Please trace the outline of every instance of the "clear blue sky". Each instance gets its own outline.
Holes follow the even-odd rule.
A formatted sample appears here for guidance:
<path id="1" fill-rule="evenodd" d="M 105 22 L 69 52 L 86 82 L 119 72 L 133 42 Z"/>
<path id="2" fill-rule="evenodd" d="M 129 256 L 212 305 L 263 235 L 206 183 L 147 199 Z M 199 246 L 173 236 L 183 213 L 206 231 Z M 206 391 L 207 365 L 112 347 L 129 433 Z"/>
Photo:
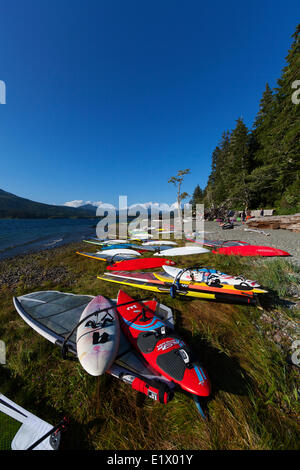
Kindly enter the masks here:
<path id="1" fill-rule="evenodd" d="M 284 65 L 292 35 L 299 20 L 299 1 L 242 1 L 112 0 L 2 0 L 0 8 L 0 80 L 6 81 L 7 103 L 0 106 L 0 188 L 18 195 L 42 202 L 59 204 L 76 199 L 117 203 L 117 195 L 128 195 L 128 204 L 151 201 L 171 203 L 175 200 L 175 188 L 166 181 L 180 169 L 191 168 L 191 175 L 186 177 L 183 190 L 191 193 L 197 184 L 205 187 L 210 170 L 211 155 L 224 130 L 233 128 L 238 117 L 242 116 L 248 126 L 252 126 L 266 82 L 274 87 Z"/>

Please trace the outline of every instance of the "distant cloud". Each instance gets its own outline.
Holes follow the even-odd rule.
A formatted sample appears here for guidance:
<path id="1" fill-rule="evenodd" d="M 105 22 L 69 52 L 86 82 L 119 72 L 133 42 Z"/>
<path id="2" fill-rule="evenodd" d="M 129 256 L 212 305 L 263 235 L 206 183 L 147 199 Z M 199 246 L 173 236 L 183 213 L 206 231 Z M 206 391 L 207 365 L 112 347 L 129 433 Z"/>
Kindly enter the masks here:
<path id="1" fill-rule="evenodd" d="M 157 211 L 175 210 L 178 208 L 178 204 L 179 203 L 175 202 L 169 205 L 165 203 L 152 202 L 143 203 L 133 204 L 128 207 L 128 209 L 133 210 L 138 210 L 142 208 L 146 210 L 149 209 Z M 105 203 L 101 201 L 92 201 L 76 200 L 64 202 L 64 206 L 72 207 L 77 208 L 86 205 L 92 205 L 98 208 L 100 207 L 104 209 L 109 209 L 114 207 L 113 205 Z M 183 204 L 180 205 L 183 207 Z"/>
<path id="2" fill-rule="evenodd" d="M 98 201 L 94 202 L 92 201 L 76 200 L 72 200 L 74 201 L 69 201 L 64 203 L 64 206 L 77 208 L 82 206 L 85 205 L 92 205 L 96 207 L 98 207 L 102 205 L 103 204 L 102 201 Z"/>
<path id="3" fill-rule="evenodd" d="M 176 202 L 172 204 L 163 203 L 153 202 L 149 202 L 145 203 L 140 203 L 129 206 L 129 209 L 137 209 L 140 207 L 144 208 L 145 209 L 149 209 L 158 211 L 162 211 L 171 209 L 172 210 L 177 209 L 178 205 L 178 203 Z"/>
<path id="4" fill-rule="evenodd" d="M 72 200 L 74 201 L 65 202 L 64 205 L 65 206 L 69 207 L 73 207 L 77 208 L 85 204 L 83 200 Z"/>

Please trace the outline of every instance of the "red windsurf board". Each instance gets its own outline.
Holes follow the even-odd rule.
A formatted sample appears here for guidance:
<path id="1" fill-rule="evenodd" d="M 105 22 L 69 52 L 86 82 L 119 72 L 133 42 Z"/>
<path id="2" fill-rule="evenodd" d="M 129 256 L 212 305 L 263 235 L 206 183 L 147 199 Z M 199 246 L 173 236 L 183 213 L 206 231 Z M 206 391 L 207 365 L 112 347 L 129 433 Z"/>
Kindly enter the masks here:
<path id="1" fill-rule="evenodd" d="M 177 334 L 169 330 L 166 323 L 162 319 L 155 315 L 155 311 L 151 309 L 145 309 L 142 303 L 135 301 L 121 289 L 118 294 L 117 305 L 121 327 L 123 332 L 129 341 L 149 365 L 152 368 L 168 379 L 179 385 L 184 390 L 198 396 L 209 396 L 211 389 L 210 381 L 206 372 L 200 364 L 193 359 L 191 350 Z M 127 305 L 120 305 L 132 301 L 134 302 Z"/>
<path id="2" fill-rule="evenodd" d="M 176 263 L 171 260 L 163 258 L 152 258 L 143 258 L 129 259 L 122 261 L 117 262 L 112 265 L 108 266 L 107 265 L 107 269 L 113 271 L 130 270 L 149 269 L 153 269 L 158 267 L 162 267 L 164 265 L 175 265 Z"/>
<path id="3" fill-rule="evenodd" d="M 233 246 L 221 247 L 216 250 L 212 250 L 213 253 L 228 255 L 249 256 L 292 256 L 288 252 L 275 248 L 266 246 L 247 245 L 243 246 Z"/>

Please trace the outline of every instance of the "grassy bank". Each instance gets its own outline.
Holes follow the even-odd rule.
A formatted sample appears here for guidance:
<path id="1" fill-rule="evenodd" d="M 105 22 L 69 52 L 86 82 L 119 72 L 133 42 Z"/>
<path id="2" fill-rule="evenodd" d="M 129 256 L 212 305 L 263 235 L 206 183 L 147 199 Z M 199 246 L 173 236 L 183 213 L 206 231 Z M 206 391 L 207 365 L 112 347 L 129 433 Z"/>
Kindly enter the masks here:
<path id="1" fill-rule="evenodd" d="M 162 405 L 139 395 L 125 384 L 107 375 L 97 378 L 88 375 L 75 360 L 62 360 L 60 350 L 33 331 L 17 314 L 12 303 L 12 297 L 38 290 L 50 289 L 81 294 L 104 295 L 115 299 L 119 286 L 98 280 L 95 276 L 105 270 L 105 263 L 75 255 L 76 250 L 86 248 L 85 244 L 72 244 L 63 247 L 0 262 L 0 338 L 7 343 L 7 364 L 0 367 L 1 392 L 43 419 L 55 424 L 64 416 L 70 417 L 70 426 L 62 441 L 62 449 L 296 449 L 299 445 L 299 409 L 298 405 L 299 369 L 290 362 L 291 342 L 299 317 L 298 301 L 299 269 L 286 260 L 254 259 L 222 256 L 213 254 L 178 258 L 178 266 L 201 264 L 213 266 L 231 274 L 242 274 L 251 279 L 256 279 L 270 291 L 256 307 L 224 304 L 201 300 L 172 299 L 168 296 L 158 295 L 159 300 L 172 308 L 175 316 L 176 328 L 202 361 L 212 381 L 213 393 L 206 405 L 207 421 L 201 419 L 191 398 L 179 391 L 168 405 Z M 141 299 L 150 295 L 140 290 L 125 288 L 128 293 Z M 275 340 L 278 332 L 287 334 L 279 341 Z"/>

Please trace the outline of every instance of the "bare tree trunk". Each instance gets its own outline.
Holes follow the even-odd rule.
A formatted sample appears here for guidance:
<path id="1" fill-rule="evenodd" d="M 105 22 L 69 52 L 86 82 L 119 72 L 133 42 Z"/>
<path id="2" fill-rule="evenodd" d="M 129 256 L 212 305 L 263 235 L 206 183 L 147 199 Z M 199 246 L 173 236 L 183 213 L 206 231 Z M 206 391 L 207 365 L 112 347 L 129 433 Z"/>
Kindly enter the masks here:
<path id="1" fill-rule="evenodd" d="M 180 191 L 181 183 L 179 183 L 177 196 L 178 210 L 179 219 L 180 223 L 181 231 L 183 230 L 183 224 L 182 217 L 181 206 L 180 195 Z"/>

